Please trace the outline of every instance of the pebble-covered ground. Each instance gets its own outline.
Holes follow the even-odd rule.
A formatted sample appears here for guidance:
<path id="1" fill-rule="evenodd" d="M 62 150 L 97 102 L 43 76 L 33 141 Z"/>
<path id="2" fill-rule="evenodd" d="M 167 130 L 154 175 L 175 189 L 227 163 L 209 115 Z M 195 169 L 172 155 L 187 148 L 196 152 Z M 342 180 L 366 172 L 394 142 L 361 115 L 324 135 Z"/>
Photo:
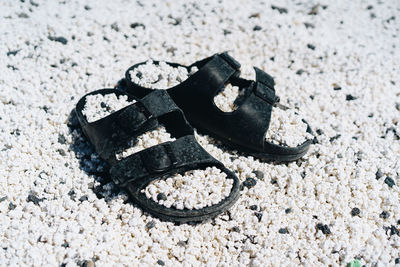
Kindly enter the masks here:
<path id="1" fill-rule="evenodd" d="M 370 266 L 393 266 L 400 263 L 400 156 L 400 49 L 400 3 L 396 1 L 315 1 L 300 2 L 222 1 L 210 3 L 195 1 L 74 1 L 4 0 L 0 9 L 0 200 L 0 266 L 103 266 L 122 265 L 179 266 L 183 265 L 258 266 L 343 266 L 350 262 Z M 194 61 L 227 50 L 242 63 L 244 75 L 251 75 L 253 65 L 263 68 L 275 78 L 277 92 L 285 105 L 301 113 L 317 134 L 316 142 L 303 159 L 287 164 L 266 163 L 230 150 L 207 136 L 198 136 L 199 141 L 209 152 L 237 174 L 243 185 L 239 200 L 229 211 L 213 220 L 197 225 L 165 223 L 144 213 L 129 201 L 126 194 L 110 182 L 105 164 L 101 161 L 83 136 L 72 110 L 81 95 L 96 89 L 114 86 L 132 64 L 152 58 L 189 64 Z"/>

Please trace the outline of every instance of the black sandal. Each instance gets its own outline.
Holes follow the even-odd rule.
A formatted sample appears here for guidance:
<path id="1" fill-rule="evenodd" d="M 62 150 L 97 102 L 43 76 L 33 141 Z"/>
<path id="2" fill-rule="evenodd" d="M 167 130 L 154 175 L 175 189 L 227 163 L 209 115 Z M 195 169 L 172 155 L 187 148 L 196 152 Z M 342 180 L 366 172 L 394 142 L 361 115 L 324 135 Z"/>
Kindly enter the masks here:
<path id="1" fill-rule="evenodd" d="M 270 75 L 255 67 L 256 81 L 252 81 L 240 78 L 240 64 L 226 53 L 217 54 L 194 63 L 190 66 L 186 66 L 175 63 L 166 63 L 173 67 L 184 67 L 190 72 L 191 67 L 197 67 L 198 71 L 178 85 L 166 90 L 174 101 L 184 112 L 189 122 L 200 131 L 214 137 L 235 149 L 261 159 L 279 161 L 290 161 L 301 158 L 307 151 L 313 140 L 308 140 L 296 147 L 281 146 L 268 142 L 265 138 L 270 122 L 273 106 L 284 108 L 279 102 L 279 97 L 275 96 L 274 81 Z M 224 87 L 228 82 L 240 88 L 242 97 L 236 99 L 235 103 L 238 107 L 234 112 L 222 112 L 215 104 L 213 99 Z M 125 79 L 117 86 L 129 94 L 141 97 L 158 89 L 145 88 L 133 82 L 130 75 L 130 71 L 147 62 L 143 62 L 130 67 L 125 74 Z M 307 132 L 312 134 L 312 130 L 304 120 L 307 125 Z M 153 61 L 154 64 L 159 64 L 159 61 Z"/>
<path id="2" fill-rule="evenodd" d="M 110 174 L 113 181 L 119 186 L 127 189 L 133 199 L 142 209 L 163 220 L 183 223 L 202 221 L 214 217 L 230 208 L 239 197 L 239 181 L 235 174 L 229 170 L 220 162 L 214 158 L 199 145 L 195 138 L 193 129 L 188 123 L 183 113 L 175 104 L 166 92 L 160 90 L 149 94 L 140 100 L 128 95 L 128 100 L 138 101 L 109 115 L 96 121 L 89 123 L 82 112 L 88 95 L 103 94 L 127 95 L 126 93 L 115 89 L 102 89 L 90 93 L 81 98 L 76 107 L 77 116 L 84 133 L 94 146 L 100 157 L 108 162 L 110 166 Z M 166 178 L 171 175 L 197 169 L 203 169 L 214 166 L 227 174 L 227 179 L 233 179 L 233 184 L 229 196 L 223 199 L 217 204 L 199 209 L 178 209 L 165 207 L 146 197 L 141 191 L 153 180 Z M 148 131 L 156 129 L 161 123 L 176 140 L 171 142 L 167 142 L 145 149 L 120 160 L 117 159 L 116 154 L 126 148 L 129 143 L 136 140 L 138 136 Z"/>

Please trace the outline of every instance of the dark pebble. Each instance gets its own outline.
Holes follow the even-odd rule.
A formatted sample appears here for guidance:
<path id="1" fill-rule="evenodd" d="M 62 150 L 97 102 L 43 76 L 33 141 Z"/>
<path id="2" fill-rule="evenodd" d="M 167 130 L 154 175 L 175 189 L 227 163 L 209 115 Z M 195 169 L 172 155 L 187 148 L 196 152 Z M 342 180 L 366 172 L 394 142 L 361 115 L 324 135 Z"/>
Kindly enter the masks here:
<path id="1" fill-rule="evenodd" d="M 336 91 L 338 91 L 342 89 L 340 86 L 335 86 L 332 88 Z"/>
<path id="2" fill-rule="evenodd" d="M 384 181 L 389 187 L 392 187 L 396 184 L 395 183 L 394 181 L 391 177 L 387 176 Z"/>
<path id="3" fill-rule="evenodd" d="M 27 198 L 27 202 L 32 202 L 36 205 L 39 205 L 40 202 L 44 200 L 45 199 L 41 199 L 37 197 L 37 196 L 32 193 L 30 193 Z"/>
<path id="4" fill-rule="evenodd" d="M 293 211 L 289 208 L 287 208 L 286 210 L 285 208 L 285 213 L 288 214 L 292 212 Z"/>
<path id="5" fill-rule="evenodd" d="M 281 234 L 288 234 L 289 233 L 287 228 L 280 228 L 278 232 Z"/>
<path id="6" fill-rule="evenodd" d="M 49 40 L 59 42 L 63 44 L 64 45 L 66 45 L 68 41 L 66 38 L 61 36 L 57 37 L 49 36 L 48 38 Z"/>
<path id="7" fill-rule="evenodd" d="M 273 184 L 273 185 L 278 183 L 276 179 L 271 179 L 271 184 Z"/>
<path id="8" fill-rule="evenodd" d="M 373 9 L 373 6 L 372 5 L 368 5 L 367 8 L 367 10 L 369 10 Z"/>
<path id="9" fill-rule="evenodd" d="M 69 243 L 68 242 L 64 242 L 61 246 L 65 248 L 68 248 L 69 247 Z"/>
<path id="10" fill-rule="evenodd" d="M 40 5 L 35 2 L 31 0 L 30 0 L 30 4 L 35 7 L 38 7 Z"/>
<path id="11" fill-rule="evenodd" d="M 327 235 L 331 234 L 331 232 L 329 226 L 325 224 L 325 225 L 321 223 L 318 223 L 316 226 L 318 230 L 321 230 L 323 234 Z"/>
<path id="12" fill-rule="evenodd" d="M 120 32 L 118 31 L 120 30 L 118 25 L 115 21 L 115 23 L 111 24 L 110 28 L 111 26 L 111 30 L 112 29 L 116 31 L 116 32 Z"/>
<path id="13" fill-rule="evenodd" d="M 178 246 L 185 247 L 187 245 L 187 241 L 179 241 L 177 244 Z"/>
<path id="14" fill-rule="evenodd" d="M 250 177 L 246 179 L 243 183 L 243 185 L 250 189 L 250 188 L 254 187 L 257 183 L 257 181 L 253 178 Z"/>
<path id="15" fill-rule="evenodd" d="M 160 193 L 157 195 L 157 199 L 158 201 L 163 200 L 163 201 L 167 200 L 167 198 L 165 194 L 164 193 Z"/>
<path id="16" fill-rule="evenodd" d="M 147 223 L 146 226 L 147 229 L 151 229 L 155 227 L 156 223 L 155 221 L 151 221 Z"/>
<path id="17" fill-rule="evenodd" d="M 23 13 L 19 13 L 18 16 L 20 18 L 29 18 L 29 15 L 25 14 L 27 13 L 21 12 Z"/>
<path id="18" fill-rule="evenodd" d="M 395 106 L 395 107 L 399 112 L 400 110 L 400 103 L 396 103 Z"/>
<path id="19" fill-rule="evenodd" d="M 397 224 L 399 224 L 400 226 L 400 218 L 397 222 Z"/>
<path id="20" fill-rule="evenodd" d="M 231 230 L 235 232 L 240 233 L 240 228 L 238 226 L 234 226 Z"/>
<path id="21" fill-rule="evenodd" d="M 383 174 L 384 175 L 380 169 L 378 169 L 375 175 L 377 180 L 379 180 L 382 176 L 383 178 Z"/>
<path id="22" fill-rule="evenodd" d="M 145 29 L 145 25 L 141 23 L 139 23 L 135 22 L 137 23 L 133 23 L 129 26 L 134 29 L 138 27 L 143 27 L 141 28 Z"/>
<path id="23" fill-rule="evenodd" d="M 355 100 L 358 98 L 351 95 L 352 94 L 347 94 L 346 97 L 346 101 L 350 101 Z"/>
<path id="24" fill-rule="evenodd" d="M 14 57 L 21 49 L 17 50 L 7 52 L 7 56 L 13 55 Z"/>
<path id="25" fill-rule="evenodd" d="M 0 198 L 0 202 L 2 202 L 6 200 L 7 198 L 7 196 L 2 197 Z"/>
<path id="26" fill-rule="evenodd" d="M 396 258 L 395 260 L 395 264 L 400 264 L 400 258 Z"/>
<path id="27" fill-rule="evenodd" d="M 375 13 L 370 13 L 370 18 L 372 19 L 376 18 L 376 17 Z"/>
<path id="28" fill-rule="evenodd" d="M 261 221 L 263 214 L 262 212 L 255 212 L 254 214 L 258 219 L 259 223 Z"/>
<path id="29" fill-rule="evenodd" d="M 232 32 L 228 30 L 224 29 L 223 32 L 223 33 L 225 36 L 231 34 Z"/>
<path id="30" fill-rule="evenodd" d="M 258 170 L 256 170 L 251 173 L 255 174 L 256 178 L 260 180 L 264 180 L 264 173 Z"/>
<path id="31" fill-rule="evenodd" d="M 360 214 L 360 209 L 358 208 L 353 208 L 351 211 L 351 215 L 354 216 L 356 216 Z"/>
<path id="32" fill-rule="evenodd" d="M 65 156 L 66 154 L 64 150 L 62 149 L 57 149 L 57 151 L 61 156 Z"/>
<path id="33" fill-rule="evenodd" d="M 66 143 L 66 139 L 64 135 L 63 134 L 59 134 L 58 138 L 58 142 L 61 144 L 65 144 Z"/>
<path id="34" fill-rule="evenodd" d="M 322 135 L 324 133 L 321 129 L 317 129 L 316 132 L 318 135 Z"/>
<path id="35" fill-rule="evenodd" d="M 258 208 L 258 206 L 256 205 L 251 205 L 250 208 L 252 210 L 257 210 Z"/>
<path id="36" fill-rule="evenodd" d="M 317 4 L 313 6 L 311 10 L 308 14 L 309 15 L 317 15 L 318 13 L 320 4 Z"/>
<path id="37" fill-rule="evenodd" d="M 9 210 L 13 210 L 16 208 L 16 204 L 15 206 L 11 201 L 9 204 Z"/>
<path id="38" fill-rule="evenodd" d="M 295 72 L 297 73 L 295 74 L 300 75 L 305 71 L 303 69 L 300 69 Z"/>
<path id="39" fill-rule="evenodd" d="M 337 134 L 337 135 L 330 138 L 330 142 L 334 142 L 332 141 L 339 139 L 341 136 L 341 134 Z"/>
<path id="40" fill-rule="evenodd" d="M 389 218 L 390 217 L 390 213 L 386 211 L 383 211 L 379 216 L 380 218 L 385 219 Z"/>
<path id="41" fill-rule="evenodd" d="M 314 100 L 314 97 L 315 96 L 311 95 L 309 96 L 311 100 Z"/>
<path id="42" fill-rule="evenodd" d="M 260 17 L 260 13 L 253 13 L 255 14 L 252 14 L 248 17 L 251 18 L 259 18 Z"/>
<path id="43" fill-rule="evenodd" d="M 87 5 L 86 6 L 85 4 L 84 9 L 88 11 L 91 10 L 91 7 Z"/>
<path id="44" fill-rule="evenodd" d="M 307 44 L 307 48 L 312 49 L 310 50 L 315 50 L 315 46 L 311 44 Z"/>
<path id="45" fill-rule="evenodd" d="M 163 266 L 165 265 L 164 261 L 160 260 L 158 260 L 157 263 L 158 265 Z"/>
<path id="46" fill-rule="evenodd" d="M 277 10 L 280 14 L 288 13 L 288 12 L 287 8 L 280 7 L 274 6 L 276 5 L 271 5 L 271 9 L 273 10 Z"/>
<path id="47" fill-rule="evenodd" d="M 306 172 L 304 171 L 303 170 L 300 174 L 303 179 L 306 177 Z"/>
<path id="48" fill-rule="evenodd" d="M 306 28 L 315 28 L 315 25 L 311 23 L 305 22 L 304 25 Z"/>
<path id="49" fill-rule="evenodd" d="M 9 68 L 13 70 L 18 70 L 18 68 L 12 65 L 9 65 L 8 63 L 7 68 Z"/>
<path id="50" fill-rule="evenodd" d="M 257 25 L 253 27 L 253 31 L 260 31 L 262 28 L 259 26 Z"/>
<path id="51" fill-rule="evenodd" d="M 81 201 L 81 202 L 89 200 L 87 199 L 89 198 L 85 195 L 83 196 L 81 196 L 79 200 Z"/>
<path id="52" fill-rule="evenodd" d="M 392 225 L 389 227 L 384 226 L 383 228 L 386 232 L 387 235 L 388 233 L 388 231 L 390 231 L 389 234 L 390 236 L 395 235 L 396 235 L 400 236 L 400 231 L 393 225 Z"/>

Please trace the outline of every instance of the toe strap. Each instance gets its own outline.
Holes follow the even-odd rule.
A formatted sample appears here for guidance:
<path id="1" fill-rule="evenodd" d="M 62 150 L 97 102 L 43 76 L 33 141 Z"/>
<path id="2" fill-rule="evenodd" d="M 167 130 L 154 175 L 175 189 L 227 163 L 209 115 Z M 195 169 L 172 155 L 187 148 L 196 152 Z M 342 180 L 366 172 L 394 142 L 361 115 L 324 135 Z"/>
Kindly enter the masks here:
<path id="1" fill-rule="evenodd" d="M 239 196 L 239 181 L 235 174 L 226 168 L 203 149 L 197 142 L 193 135 L 188 135 L 173 142 L 169 142 L 148 148 L 130 156 L 120 161 L 109 170 L 112 178 L 115 183 L 127 189 L 137 204 L 146 211 L 162 219 L 166 220 L 179 222 L 200 221 L 213 217 L 225 211 L 235 203 Z M 200 209 L 184 209 L 168 208 L 148 198 L 141 192 L 151 181 L 172 175 L 176 173 L 183 173 L 190 170 L 199 169 L 204 169 L 211 166 L 215 166 L 227 174 L 227 179 L 233 179 L 233 183 L 231 191 L 229 195 L 217 204 Z"/>

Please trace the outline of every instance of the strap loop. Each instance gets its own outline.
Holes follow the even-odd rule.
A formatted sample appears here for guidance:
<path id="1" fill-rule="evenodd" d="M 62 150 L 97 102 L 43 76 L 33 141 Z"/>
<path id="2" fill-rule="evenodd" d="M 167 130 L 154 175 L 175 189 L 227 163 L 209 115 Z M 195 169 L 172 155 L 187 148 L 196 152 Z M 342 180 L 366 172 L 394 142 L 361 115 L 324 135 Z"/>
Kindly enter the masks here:
<path id="1" fill-rule="evenodd" d="M 228 54 L 228 52 L 224 52 L 220 54 L 219 54 L 221 58 L 225 61 L 232 67 L 237 71 L 241 68 L 241 64 Z"/>
<path id="2" fill-rule="evenodd" d="M 137 132 L 141 128 L 142 128 L 144 124 L 153 118 L 153 114 L 145 107 L 142 102 L 137 102 L 124 109 L 118 116 L 116 122 L 117 124 L 126 134 L 131 135 Z"/>
<path id="3" fill-rule="evenodd" d="M 177 163 L 176 157 L 171 148 L 171 142 L 167 142 L 162 144 L 148 148 L 140 155 L 143 163 L 146 169 L 150 174 L 164 172 L 173 168 Z"/>

